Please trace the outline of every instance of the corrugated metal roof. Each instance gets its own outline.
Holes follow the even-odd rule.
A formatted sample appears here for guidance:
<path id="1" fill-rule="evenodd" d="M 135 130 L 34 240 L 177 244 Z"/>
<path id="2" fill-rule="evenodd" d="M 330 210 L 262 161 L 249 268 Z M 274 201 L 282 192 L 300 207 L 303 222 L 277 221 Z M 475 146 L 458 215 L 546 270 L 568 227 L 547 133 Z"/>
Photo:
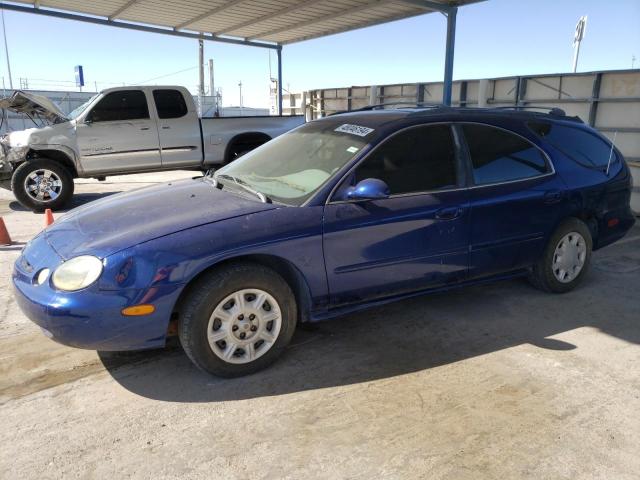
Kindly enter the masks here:
<path id="1" fill-rule="evenodd" d="M 152 0 L 38 0 L 32 1 L 15 1 L 11 3 L 29 5 L 42 10 L 47 9 L 103 18 L 110 21 L 127 22 L 188 32 L 204 33 L 222 37 L 231 37 L 280 44 L 287 44 L 347 31 L 436 11 L 425 5 L 459 6 L 483 0 L 431 0 L 422 5 L 416 0 L 178 0 L 174 1 Z"/>

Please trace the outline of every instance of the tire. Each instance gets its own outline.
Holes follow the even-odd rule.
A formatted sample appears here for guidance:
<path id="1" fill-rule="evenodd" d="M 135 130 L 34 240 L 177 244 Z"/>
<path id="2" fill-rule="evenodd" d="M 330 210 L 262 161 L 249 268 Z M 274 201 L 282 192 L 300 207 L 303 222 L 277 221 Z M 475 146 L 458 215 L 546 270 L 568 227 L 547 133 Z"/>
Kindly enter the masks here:
<path id="1" fill-rule="evenodd" d="M 239 263 L 209 272 L 192 286 L 182 305 L 178 330 L 180 342 L 186 354 L 197 367 L 206 372 L 217 376 L 230 378 L 251 374 L 267 367 L 279 357 L 292 338 L 297 320 L 297 307 L 294 294 L 288 284 L 275 272 L 261 265 L 248 263 Z M 240 299 L 244 306 L 237 304 L 236 298 Z"/>
<path id="2" fill-rule="evenodd" d="M 532 269 L 529 279 L 534 286 L 542 291 L 554 293 L 565 293 L 574 289 L 583 279 L 587 273 L 589 267 L 593 245 L 590 231 L 585 223 L 575 218 L 570 218 L 561 223 L 551 237 L 541 257 Z M 566 259 L 563 260 L 562 250 L 567 250 Z"/>
<path id="3" fill-rule="evenodd" d="M 43 158 L 26 161 L 18 166 L 14 172 L 11 181 L 11 188 L 18 202 L 27 208 L 37 212 L 44 211 L 47 207 L 53 210 L 60 209 L 73 197 L 74 185 L 73 176 L 66 167 L 57 162 Z M 42 185 L 42 190 L 37 190 Z M 46 179 L 46 183 L 41 183 Z"/>

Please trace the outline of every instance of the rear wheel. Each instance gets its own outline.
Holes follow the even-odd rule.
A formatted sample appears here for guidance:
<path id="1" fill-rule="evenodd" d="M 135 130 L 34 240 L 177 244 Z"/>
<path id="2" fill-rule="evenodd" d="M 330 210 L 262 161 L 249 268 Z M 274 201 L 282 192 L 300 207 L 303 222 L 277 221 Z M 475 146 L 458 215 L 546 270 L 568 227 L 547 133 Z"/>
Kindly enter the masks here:
<path id="1" fill-rule="evenodd" d="M 46 159 L 34 159 L 22 163 L 14 172 L 11 183 L 11 187 L 17 200 L 24 206 L 35 211 L 42 211 L 48 208 L 55 210 L 65 205 L 73 195 L 74 185 L 72 174 L 64 166 L 54 161 Z"/>
<path id="2" fill-rule="evenodd" d="M 588 227 L 580 220 L 573 218 L 562 223 L 553 234 L 542 256 L 533 268 L 530 277 L 532 284 L 538 288 L 547 292 L 562 293 L 572 290 L 580 283 L 587 272 L 590 262 L 592 247 L 592 238 Z"/>
<path id="3" fill-rule="evenodd" d="M 296 325 L 297 312 L 295 298 L 289 286 L 278 274 L 263 266 L 251 264 L 237 264 L 206 274 L 190 291 L 182 309 L 179 330 L 180 341 L 187 355 L 201 369 L 212 374 L 225 377 L 233 377 L 245 375 L 261 370 L 277 359 L 290 341 Z"/>

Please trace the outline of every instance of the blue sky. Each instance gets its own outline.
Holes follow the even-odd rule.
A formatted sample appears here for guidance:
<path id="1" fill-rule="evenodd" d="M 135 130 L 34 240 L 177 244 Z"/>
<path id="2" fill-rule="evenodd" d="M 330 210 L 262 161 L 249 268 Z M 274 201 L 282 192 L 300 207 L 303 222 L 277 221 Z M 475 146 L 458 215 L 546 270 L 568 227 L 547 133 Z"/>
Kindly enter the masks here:
<path id="1" fill-rule="evenodd" d="M 574 26 L 581 14 L 589 16 L 586 36 L 582 44 L 579 71 L 630 68 L 632 55 L 636 57 L 635 67 L 640 69 L 640 0 L 490 0 L 461 8 L 458 14 L 454 79 L 563 72 L 570 71 L 573 51 L 572 45 Z M 31 88 L 72 88 L 74 65 L 84 65 L 87 88 L 93 90 L 96 82 L 99 89 L 123 83 L 183 84 L 195 92 L 198 77 L 197 66 L 198 45 L 196 40 L 112 28 L 6 11 L 5 18 L 14 86 L 19 86 L 21 77 L 29 79 Z M 284 85 L 294 91 L 329 87 L 441 80 L 444 60 L 445 20 L 441 14 L 431 14 L 287 46 L 283 49 Z M 205 59 L 214 58 L 216 66 L 216 85 L 222 87 L 224 105 L 238 104 L 238 82 L 242 80 L 244 104 L 250 106 L 269 106 L 269 50 L 205 42 Z M 8 87 L 6 63 L 3 50 L 0 73 Z M 273 51 L 271 61 L 275 73 L 276 57 Z M 182 74 L 166 75 L 186 69 Z"/>

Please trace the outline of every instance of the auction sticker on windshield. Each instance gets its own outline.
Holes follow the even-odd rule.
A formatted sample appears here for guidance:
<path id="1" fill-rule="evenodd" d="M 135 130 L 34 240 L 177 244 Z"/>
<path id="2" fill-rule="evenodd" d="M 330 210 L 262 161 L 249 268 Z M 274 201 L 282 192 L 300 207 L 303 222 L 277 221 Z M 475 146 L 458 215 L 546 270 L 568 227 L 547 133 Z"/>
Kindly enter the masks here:
<path id="1" fill-rule="evenodd" d="M 336 132 L 340 132 L 347 133 L 363 137 L 374 131 L 374 129 L 362 126 L 355 125 L 351 124 L 344 124 L 335 129 Z"/>

